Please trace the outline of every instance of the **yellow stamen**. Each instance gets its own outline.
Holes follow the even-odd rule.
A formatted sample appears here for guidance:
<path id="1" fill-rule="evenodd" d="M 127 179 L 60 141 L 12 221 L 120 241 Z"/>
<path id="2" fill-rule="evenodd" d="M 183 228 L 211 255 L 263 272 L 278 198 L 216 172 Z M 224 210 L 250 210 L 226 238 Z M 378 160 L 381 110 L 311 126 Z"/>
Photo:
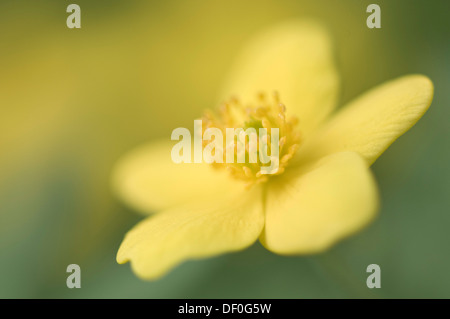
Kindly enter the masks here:
<path id="1" fill-rule="evenodd" d="M 301 136 L 299 131 L 296 127 L 298 123 L 297 117 L 286 115 L 286 106 L 280 102 L 280 98 L 277 92 L 273 94 L 272 98 L 268 98 L 264 93 L 259 93 L 256 98 L 256 105 L 248 105 L 244 106 L 235 96 L 221 106 L 217 115 L 207 109 L 203 116 L 203 133 L 207 128 L 214 127 L 219 128 L 226 137 L 226 128 L 241 128 L 245 130 L 249 128 L 255 129 L 257 135 L 251 134 L 247 135 L 242 132 L 240 132 L 234 141 L 224 146 L 223 150 L 234 150 L 234 163 L 226 163 L 226 152 L 223 152 L 223 163 L 212 163 L 216 167 L 224 167 L 228 169 L 233 177 L 246 181 L 248 185 L 264 182 L 268 180 L 270 176 L 282 174 L 289 161 L 294 155 L 301 143 Z M 263 164 L 260 159 L 259 153 L 262 147 L 271 154 L 273 154 L 271 147 L 271 133 L 273 128 L 279 128 L 279 139 L 278 143 L 279 151 L 279 159 L 271 159 L 278 162 L 278 170 L 272 174 L 263 174 L 260 167 L 270 166 L 270 163 Z M 244 144 L 245 159 L 245 163 L 238 163 L 237 159 L 238 143 Z M 257 147 L 249 147 L 249 140 L 257 141 Z M 266 128 L 265 136 L 260 136 L 259 128 Z"/>

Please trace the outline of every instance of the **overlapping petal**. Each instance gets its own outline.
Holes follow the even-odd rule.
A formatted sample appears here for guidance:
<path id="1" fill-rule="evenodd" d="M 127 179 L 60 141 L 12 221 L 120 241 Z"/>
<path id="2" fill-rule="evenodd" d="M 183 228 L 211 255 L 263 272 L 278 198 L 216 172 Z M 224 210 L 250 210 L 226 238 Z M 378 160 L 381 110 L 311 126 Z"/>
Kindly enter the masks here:
<path id="1" fill-rule="evenodd" d="M 254 243 L 258 238 L 264 225 L 263 201 L 261 188 L 257 187 L 243 194 L 235 190 L 228 194 L 223 194 L 222 198 L 213 200 L 208 198 L 172 208 L 147 218 L 132 229 L 126 236 L 117 254 L 117 261 L 121 264 L 130 260 L 134 271 L 139 277 L 146 279 L 154 279 L 160 277 L 174 266 L 187 259 L 200 258 L 243 249 Z"/>
<path id="2" fill-rule="evenodd" d="M 433 96 L 433 84 L 427 77 L 420 75 L 409 75 L 388 82 L 377 87 L 364 94 L 345 107 L 334 116 L 311 138 L 307 142 L 301 150 L 300 157 L 303 161 L 316 159 L 335 152 L 348 151 L 355 151 L 364 157 L 369 164 L 373 163 L 394 141 L 408 130 L 424 115 L 431 103 Z"/>
<path id="3" fill-rule="evenodd" d="M 339 88 L 339 79 L 333 60 L 331 42 L 325 29 L 318 23 L 311 21 L 291 21 L 269 29 L 258 36 L 246 47 L 238 58 L 234 66 L 223 90 L 222 98 L 226 99 L 231 95 L 235 95 L 247 103 L 253 102 L 258 92 L 271 92 L 276 91 L 280 94 L 282 102 L 286 105 L 288 113 L 294 114 L 299 117 L 302 133 L 306 136 L 329 115 L 336 105 Z"/>
<path id="4" fill-rule="evenodd" d="M 210 198 L 227 192 L 233 189 L 244 189 L 244 185 L 238 181 L 231 178 L 226 170 L 218 170 L 205 163 L 183 163 L 177 164 L 172 161 L 171 154 L 172 146 L 176 143 L 169 140 L 151 143 L 132 151 L 121 159 L 114 170 L 113 175 L 113 186 L 119 197 L 132 207 L 143 213 L 152 213 L 158 210 L 165 209 L 192 200 L 202 198 Z"/>
<path id="5" fill-rule="evenodd" d="M 266 224 L 260 240 L 267 249 L 280 254 L 303 254 L 314 253 L 322 251 L 341 239 L 360 229 L 373 218 L 378 206 L 378 195 L 376 186 L 372 175 L 365 160 L 356 153 L 350 152 L 341 152 L 322 159 L 312 167 L 282 177 L 277 181 L 270 184 L 267 191 L 266 214 Z"/>

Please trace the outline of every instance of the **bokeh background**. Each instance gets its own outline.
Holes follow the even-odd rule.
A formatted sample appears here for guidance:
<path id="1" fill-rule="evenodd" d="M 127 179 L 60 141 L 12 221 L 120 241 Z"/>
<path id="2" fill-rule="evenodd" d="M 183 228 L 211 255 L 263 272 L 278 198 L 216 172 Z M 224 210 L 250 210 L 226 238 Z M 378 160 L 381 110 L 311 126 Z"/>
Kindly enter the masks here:
<path id="1" fill-rule="evenodd" d="M 170 0 L 160 1 L 76 0 L 82 11 L 82 29 L 66 28 L 66 6 L 73 2 L 52 0 L 28 1 L 1 0 L 0 5 L 0 297 L 7 298 L 314 298 L 450 298 L 450 147 L 450 89 L 449 1 L 443 0 L 430 1 L 400 0 L 284 1 L 276 0 L 178 1 Z M 409 73 L 424 73 L 435 83 L 435 98 L 429 111 L 415 127 L 396 142 L 373 166 L 381 191 L 382 207 L 378 219 L 362 232 L 340 243 L 324 254 L 305 257 L 283 257 L 272 254 L 257 244 L 244 251 L 204 260 L 186 262 L 157 282 L 143 282 L 133 275 L 128 265 L 116 265 L 115 256 L 125 232 L 142 218 L 119 202 L 111 192 L 110 171 L 119 157 L 137 145 L 169 135 L 174 127 L 189 126 L 204 108 L 215 106 L 222 81 L 242 45 L 263 27 L 292 18 L 317 18 L 328 27 L 335 41 L 336 59 L 342 78 L 341 105 L 380 82 Z M 82 289 L 67 289 L 66 284 L 66 266 L 72 263 L 81 265 Z M 375 2 L 381 6 L 382 29 L 366 28 L 366 6 Z M 381 289 L 369 290 L 365 285 L 367 264 L 381 265 Z"/>

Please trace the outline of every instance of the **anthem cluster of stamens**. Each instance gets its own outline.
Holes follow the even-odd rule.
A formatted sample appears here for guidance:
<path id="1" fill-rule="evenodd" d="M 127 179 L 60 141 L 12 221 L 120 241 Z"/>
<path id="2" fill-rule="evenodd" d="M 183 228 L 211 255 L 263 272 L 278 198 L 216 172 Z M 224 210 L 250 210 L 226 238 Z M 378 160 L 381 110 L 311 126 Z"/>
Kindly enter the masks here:
<path id="1" fill-rule="evenodd" d="M 202 119 L 202 134 L 209 128 L 219 128 L 224 134 L 227 128 L 242 128 L 243 131 L 236 135 L 232 142 L 228 142 L 221 151 L 223 155 L 223 163 L 212 163 L 215 167 L 228 169 L 234 178 L 246 181 L 250 185 L 267 181 L 270 176 L 282 174 L 289 161 L 298 149 L 301 141 L 300 132 L 297 128 L 298 120 L 295 116 L 286 116 L 286 106 L 280 102 L 279 94 L 275 93 L 271 98 L 261 92 L 255 100 L 255 104 L 244 105 L 239 99 L 233 98 L 222 104 L 217 113 L 206 111 Z M 270 161 L 277 161 L 275 170 L 265 173 L 260 169 L 270 165 L 261 161 L 260 152 L 264 148 L 270 156 Z M 277 141 L 278 153 L 271 149 L 274 145 L 271 141 L 273 128 L 278 128 L 279 141 Z M 225 160 L 226 151 L 231 149 L 236 156 L 231 164 Z M 236 160 L 240 154 L 238 150 L 245 151 L 245 160 L 242 164 Z M 245 134 L 248 128 L 254 128 L 253 133 Z M 240 143 L 244 144 L 242 148 L 238 147 Z M 203 141 L 203 148 L 208 142 Z M 249 143 L 257 140 L 256 144 Z M 276 152 L 278 156 L 272 156 Z"/>

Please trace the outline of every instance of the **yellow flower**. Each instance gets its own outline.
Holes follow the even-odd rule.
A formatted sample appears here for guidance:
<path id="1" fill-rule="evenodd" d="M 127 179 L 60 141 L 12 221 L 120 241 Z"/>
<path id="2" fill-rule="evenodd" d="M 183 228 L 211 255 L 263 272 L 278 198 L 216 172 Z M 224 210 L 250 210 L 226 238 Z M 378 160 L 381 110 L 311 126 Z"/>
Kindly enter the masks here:
<path id="1" fill-rule="evenodd" d="M 279 92 L 288 114 L 299 119 L 298 127 L 300 138 L 290 138 L 297 145 L 295 155 L 287 163 L 283 173 L 253 183 L 250 188 L 239 178 L 234 178 L 225 170 L 211 168 L 211 164 L 174 164 L 171 159 L 172 141 L 156 142 L 138 149 L 120 161 L 113 174 L 114 187 L 123 200 L 138 210 L 146 213 L 159 212 L 139 223 L 126 236 L 117 254 L 118 263 L 131 262 L 133 271 L 141 278 L 152 279 L 160 277 L 177 264 L 187 259 L 196 259 L 244 249 L 259 239 L 268 250 L 282 255 L 318 253 L 326 249 L 341 239 L 359 230 L 374 218 L 378 205 L 377 188 L 369 167 L 395 140 L 413 126 L 426 111 L 431 103 L 433 94 L 433 85 L 427 77 L 420 75 L 409 75 L 390 81 L 371 90 L 334 113 L 339 87 L 339 79 L 334 66 L 330 41 L 324 29 L 315 23 L 294 21 L 271 28 L 254 39 L 242 53 L 225 85 L 222 98 L 234 95 L 246 103 L 251 103 L 258 92 Z"/>

